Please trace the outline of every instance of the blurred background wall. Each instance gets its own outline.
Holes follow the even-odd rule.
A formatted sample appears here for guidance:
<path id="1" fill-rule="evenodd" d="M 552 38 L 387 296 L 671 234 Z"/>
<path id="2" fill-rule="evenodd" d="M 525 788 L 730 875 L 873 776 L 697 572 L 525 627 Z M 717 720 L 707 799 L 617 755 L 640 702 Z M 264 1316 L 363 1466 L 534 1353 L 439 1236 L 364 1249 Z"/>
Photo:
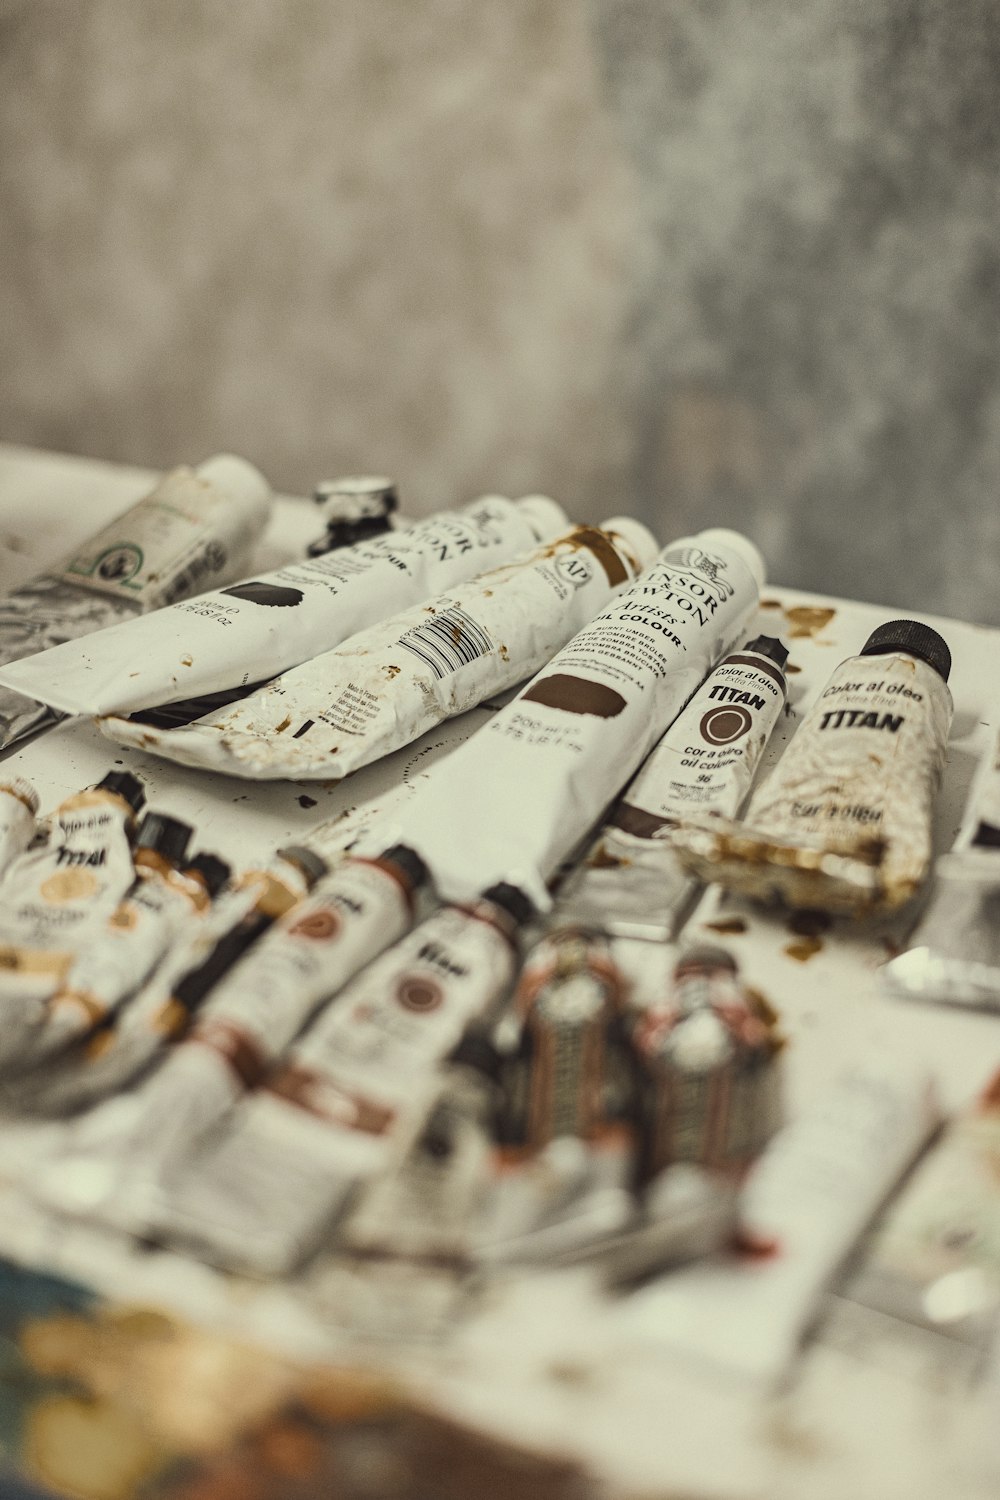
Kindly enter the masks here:
<path id="1" fill-rule="evenodd" d="M 548 490 L 586 519 L 631 509 L 666 536 L 707 524 L 736 524 L 758 539 L 779 582 L 1000 623 L 1000 110 L 1000 6 L 978 0 L 396 0 L 0 0 L 0 325 L 8 331 L 0 371 L 0 434 L 8 440 L 162 467 L 228 447 L 255 459 L 279 489 L 305 492 L 320 477 L 357 470 L 395 473 L 410 511 L 423 511 L 486 491 Z"/>

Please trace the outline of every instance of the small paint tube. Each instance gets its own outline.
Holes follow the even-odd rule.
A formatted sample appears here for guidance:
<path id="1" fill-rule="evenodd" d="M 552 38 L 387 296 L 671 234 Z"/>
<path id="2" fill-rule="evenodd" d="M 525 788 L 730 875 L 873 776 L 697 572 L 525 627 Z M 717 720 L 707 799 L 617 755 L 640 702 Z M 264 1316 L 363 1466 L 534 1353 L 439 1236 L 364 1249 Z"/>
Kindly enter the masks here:
<path id="1" fill-rule="evenodd" d="M 22 777 L 14 777 L 0 784 L 0 881 L 14 861 L 27 849 L 36 833 L 36 818 L 39 807 L 39 797 L 33 786 Z"/>
<path id="2" fill-rule="evenodd" d="M 910 1323 L 915 1323 L 983 1349 L 996 1337 L 1000 1311 L 1000 1074 L 996 1074 L 974 1107 L 956 1117 L 921 1161 L 879 1221 L 860 1267 L 839 1294 Z"/>
<path id="3" fill-rule="evenodd" d="M 675 1163 L 689 1163 L 734 1179 L 742 1174 L 781 1125 L 780 1041 L 775 1019 L 740 981 L 736 962 L 726 950 L 707 946 L 688 950 L 675 966 L 672 985 L 662 1001 L 643 1010 L 630 1027 L 629 1036 L 640 1070 L 641 1131 L 640 1176 L 648 1181 Z"/>
<path id="4" fill-rule="evenodd" d="M 195 1248 L 207 1258 L 240 1269 L 276 1274 L 293 1268 L 316 1249 L 357 1187 L 391 1163 L 393 1134 L 404 1117 L 432 1093 L 436 1069 L 471 1020 L 492 1010 L 513 980 L 517 961 L 517 933 L 530 911 L 521 894 L 507 887 L 488 892 L 470 907 L 445 907 L 434 913 L 373 963 L 321 1012 L 265 1084 L 234 1112 L 229 1129 L 177 1174 L 172 1192 L 153 1223 L 157 1234 Z"/>
<path id="5" fill-rule="evenodd" d="M 931 897 L 911 938 L 909 949 L 885 965 L 880 972 L 886 990 L 900 998 L 948 1003 L 994 1010 L 1000 1009 L 1000 730 L 993 730 L 990 745 L 980 761 L 952 850 L 936 861 Z"/>
<path id="6" fill-rule="evenodd" d="M 61 1114 L 80 1109 L 128 1085 L 146 1072 L 188 1031 L 193 1018 L 216 984 L 271 924 L 303 898 L 327 866 L 312 850 L 293 846 L 279 851 L 265 866 L 246 871 L 232 887 L 224 891 L 208 911 L 193 913 L 191 922 L 185 922 L 175 944 L 141 990 L 121 1010 L 106 1017 L 85 1039 L 81 1049 L 53 1062 L 35 1081 L 32 1098 L 36 1112 Z"/>
<path id="7" fill-rule="evenodd" d="M 628 518 L 615 518 L 596 527 L 579 527 L 434 599 L 415 605 L 356 634 L 341 646 L 313 657 L 237 703 L 187 725 L 163 731 L 114 718 L 101 721 L 110 738 L 134 744 L 177 761 L 253 779 L 339 779 L 396 750 L 445 720 L 515 686 L 533 673 L 653 557 L 657 545 L 646 528 Z"/>
<path id="8" fill-rule="evenodd" d="M 125 621 L 84 642 L 72 641 L 0 671 L 0 682 L 34 694 L 64 713 L 101 715 L 120 714 L 266 680 L 335 645 L 381 618 L 474 575 L 486 565 L 511 558 L 567 527 L 562 509 L 542 496 L 515 503 L 501 497 L 486 497 L 455 513 L 441 513 L 404 530 L 318 557 L 293 562 L 271 573 L 179 603 L 148 618 Z"/>
<path id="9" fill-rule="evenodd" d="M 18 1057 L 39 1019 L 45 1002 L 56 992 L 82 946 L 118 904 L 135 877 L 131 844 L 135 817 L 145 798 L 141 781 L 127 772 L 111 772 L 95 787 L 68 797 L 49 818 L 47 842 L 24 852 L 10 868 L 0 890 L 0 1004 L 3 1008 L 3 1022 L 0 1026 L 0 1067 L 6 1068 Z"/>
<path id="10" fill-rule="evenodd" d="M 681 866 L 669 842 L 669 833 L 692 816 L 735 817 L 748 793 L 758 764 L 786 700 L 783 667 L 789 653 L 780 641 L 761 635 L 728 656 L 713 670 L 657 744 L 614 806 L 587 854 L 559 888 L 551 922 L 585 923 L 615 937 L 670 941 L 697 885 L 697 880 Z"/>
<path id="11" fill-rule="evenodd" d="M 181 467 L 166 475 L 150 494 L 94 536 L 57 570 L 30 580 L 0 601 L 0 662 L 8 664 L 185 598 L 206 585 L 237 578 L 248 562 L 250 550 L 270 517 L 271 488 L 252 464 L 231 455 L 218 455 L 193 469 Z M 56 718 L 50 706 L 34 697 L 33 688 L 7 684 L 0 692 L 0 749 Z M 125 659 L 119 668 L 124 676 L 135 664 Z"/>
<path id="12" fill-rule="evenodd" d="M 682 861 L 703 879 L 722 882 L 736 892 L 760 900 L 783 899 L 789 906 L 861 916 L 897 911 L 918 894 L 928 874 L 932 854 L 931 815 L 943 767 L 953 706 L 947 684 L 951 654 L 941 636 L 925 624 L 901 619 L 876 628 L 858 655 L 843 661 L 805 717 L 776 768 L 755 793 L 742 823 L 694 822 L 673 832 L 672 843 Z"/>
<path id="13" fill-rule="evenodd" d="M 929 1138 L 940 1118 L 929 1076 L 922 1071 L 865 1061 L 841 1074 L 823 1097 L 775 1136 L 751 1170 L 740 1194 L 738 1249 L 653 1282 L 621 1305 L 621 1325 L 636 1337 L 740 1377 L 770 1385 L 782 1379 L 818 1309 L 821 1294 L 881 1204 Z"/>
<path id="14" fill-rule="evenodd" d="M 325 533 L 308 546 L 308 557 L 318 557 L 336 549 L 372 539 L 393 529 L 398 505 L 397 489 L 391 479 L 383 477 L 348 477 L 320 483 L 313 492 L 313 498 L 325 523 Z"/>
<path id="15" fill-rule="evenodd" d="M 508 881 L 525 891 L 540 912 L 549 908 L 548 882 L 683 707 L 710 668 L 736 640 L 757 603 L 765 565 L 752 543 L 738 534 L 717 528 L 671 544 L 645 572 L 586 625 L 519 694 L 444 762 L 410 798 L 391 835 L 421 852 L 444 899 L 462 901 L 492 882 Z"/>
<path id="16" fill-rule="evenodd" d="M 319 1003 L 340 991 L 362 968 L 412 927 L 414 894 L 426 877 L 420 861 L 405 848 L 392 848 L 374 862 L 346 857 L 316 883 L 309 895 L 291 905 L 206 993 L 185 1033 L 141 1091 L 134 1125 L 135 1147 L 128 1152 L 128 1175 L 141 1177 L 148 1192 L 224 1118 L 246 1091 L 258 1085 L 306 1023 Z M 175 1000 L 191 988 L 183 982 L 174 989 Z"/>

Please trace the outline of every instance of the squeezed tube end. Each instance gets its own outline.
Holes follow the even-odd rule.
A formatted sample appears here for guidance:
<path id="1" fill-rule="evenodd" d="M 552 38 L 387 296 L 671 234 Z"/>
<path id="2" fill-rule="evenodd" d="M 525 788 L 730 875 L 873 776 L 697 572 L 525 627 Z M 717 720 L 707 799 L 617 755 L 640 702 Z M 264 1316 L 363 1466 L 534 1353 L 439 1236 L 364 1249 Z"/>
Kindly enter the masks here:
<path id="1" fill-rule="evenodd" d="M 572 524 L 562 506 L 548 496 L 539 494 L 523 497 L 514 502 L 517 508 L 522 514 L 533 531 L 538 542 L 544 542 L 568 530 Z"/>
<path id="2" fill-rule="evenodd" d="M 250 513 L 262 524 L 268 518 L 272 497 L 271 486 L 258 469 L 248 461 L 233 454 L 222 454 L 214 456 L 197 466 L 195 471 L 198 477 L 217 487 L 245 505 Z"/>

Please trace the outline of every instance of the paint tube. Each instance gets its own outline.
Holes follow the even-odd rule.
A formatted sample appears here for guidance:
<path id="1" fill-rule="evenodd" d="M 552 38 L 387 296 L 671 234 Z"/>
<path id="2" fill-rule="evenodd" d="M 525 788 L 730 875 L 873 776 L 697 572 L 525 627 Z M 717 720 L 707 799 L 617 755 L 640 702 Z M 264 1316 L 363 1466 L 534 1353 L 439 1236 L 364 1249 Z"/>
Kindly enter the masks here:
<path id="1" fill-rule="evenodd" d="M 16 1060 L 38 1021 L 41 1008 L 60 985 L 76 954 L 92 932 L 114 909 L 134 879 L 131 843 L 135 815 L 145 798 L 141 782 L 127 772 L 111 772 L 96 786 L 67 798 L 49 819 L 48 838 L 40 847 L 27 849 L 12 865 L 0 890 L 0 1003 L 3 1007 L 3 1023 L 0 1027 L 0 1066 L 5 1068 Z"/>
<path id="2" fill-rule="evenodd" d="M 519 502 L 488 496 L 456 513 L 443 513 L 401 531 L 313 559 L 298 560 L 270 573 L 173 605 L 168 612 L 118 625 L 85 642 L 70 642 L 0 671 L 0 682 L 35 694 L 62 712 L 88 714 L 129 713 L 152 706 L 263 681 L 335 645 L 376 620 L 475 574 L 487 563 L 506 560 L 566 528 L 566 518 L 556 503 L 539 497 Z"/>
<path id="3" fill-rule="evenodd" d="M 888 991 L 899 998 L 972 1006 L 990 1010 L 1000 1009 L 1000 730 L 994 730 L 990 745 L 980 761 L 952 850 L 936 862 L 932 895 L 910 940 L 910 948 L 882 968 L 881 977 Z"/>
<path id="4" fill-rule="evenodd" d="M 143 723 L 111 718 L 101 722 L 105 733 L 119 742 L 134 744 L 187 765 L 202 766 L 253 779 L 339 779 L 409 743 L 439 723 L 501 693 L 532 674 L 652 558 L 657 546 L 646 528 L 628 518 L 614 518 L 599 528 L 579 527 L 515 560 L 482 574 L 460 588 L 417 605 L 352 636 L 345 644 L 312 658 L 236 704 L 182 727 L 161 731 Z"/>
<path id="5" fill-rule="evenodd" d="M 393 1134 L 404 1116 L 432 1094 L 436 1068 L 471 1019 L 491 1010 L 513 980 L 517 959 L 517 932 L 529 910 L 521 893 L 506 887 L 490 891 L 469 907 L 442 907 L 374 962 L 319 1014 L 266 1084 L 235 1111 L 230 1128 L 177 1174 L 174 1188 L 154 1226 L 160 1235 L 196 1248 L 204 1257 L 240 1269 L 271 1273 L 289 1270 L 315 1250 L 359 1184 L 390 1164 Z"/>
<path id="6" fill-rule="evenodd" d="M 144 1074 L 186 1033 L 194 1016 L 214 986 L 267 928 L 304 896 L 326 868 L 324 862 L 310 850 L 294 846 L 279 851 L 264 867 L 248 870 L 205 911 L 192 912 L 162 964 L 124 1008 L 105 1017 L 75 1050 L 40 1072 L 32 1090 L 31 1107 L 38 1113 L 63 1114 L 73 1112 L 115 1093 Z"/>
<path id="7" fill-rule="evenodd" d="M 677 962 L 668 994 L 637 1016 L 628 1033 L 639 1066 L 642 1128 L 640 1176 L 648 1181 L 675 1163 L 690 1163 L 734 1179 L 742 1174 L 778 1129 L 781 1120 L 780 1047 L 775 1018 L 740 981 L 735 960 L 723 948 L 703 947 L 691 949 Z"/>
<path id="8" fill-rule="evenodd" d="M 230 455 L 219 455 L 193 469 L 181 467 L 166 475 L 149 495 L 97 534 L 56 571 L 33 578 L 0 601 L 0 661 L 6 665 L 188 597 L 199 587 L 236 578 L 249 561 L 249 550 L 267 522 L 272 492 L 261 474 L 248 462 Z M 31 685 L 5 684 L 0 693 L 0 748 L 55 719 L 51 704 L 35 698 Z M 124 676 L 134 664 L 124 657 L 118 667 Z"/>
<path id="9" fill-rule="evenodd" d="M 332 481 L 324 481 L 314 489 L 313 498 L 325 523 L 325 533 L 308 546 L 307 556 L 316 557 L 337 549 L 371 539 L 394 529 L 398 504 L 396 488 L 390 479 L 382 477 L 347 477 Z"/>
<path id="10" fill-rule="evenodd" d="M 20 777 L 14 777 L 0 785 L 0 881 L 9 867 L 28 847 L 36 833 L 36 818 L 39 807 L 38 794 L 28 781 Z"/>
<path id="11" fill-rule="evenodd" d="M 1000 1158 L 1000 1077 L 997 1073 L 974 1106 L 958 1116 L 921 1161 L 879 1221 L 860 1267 L 839 1295 L 910 1323 L 915 1323 L 983 1349 L 995 1335 L 1000 1317 L 1000 1181 L 997 1169 Z"/>
<path id="12" fill-rule="evenodd" d="M 761 900 L 780 898 L 794 907 L 862 915 L 895 911 L 917 895 L 931 866 L 931 810 L 943 767 L 953 704 L 946 684 L 951 656 L 943 639 L 929 627 L 914 621 L 892 621 L 876 629 L 857 656 L 842 662 L 806 716 L 777 767 L 754 794 L 743 823 L 692 823 L 674 832 L 671 842 L 685 864 L 703 879 L 722 882 L 734 891 Z"/>
<path id="13" fill-rule="evenodd" d="M 489 884 L 506 880 L 524 890 L 540 912 L 549 909 L 548 882 L 685 704 L 709 669 L 738 637 L 756 605 L 765 567 L 754 545 L 736 533 L 717 529 L 670 544 L 632 586 L 613 599 L 519 694 L 452 755 L 409 801 L 391 834 L 422 854 L 444 899 L 461 901 Z"/>
<path id="14" fill-rule="evenodd" d="M 762 755 L 785 702 L 784 665 L 788 652 L 780 641 L 760 635 L 716 666 L 653 750 L 617 802 L 586 855 L 560 887 L 550 922 L 584 923 L 615 937 L 669 941 L 697 886 L 697 880 L 681 866 L 669 842 L 668 833 L 693 815 L 734 818 L 746 797 Z"/>
<path id="15" fill-rule="evenodd" d="M 208 991 L 182 1037 L 139 1094 L 129 1142 L 122 1143 L 123 1164 L 130 1178 L 140 1177 L 146 1194 L 155 1193 L 159 1179 L 184 1159 L 242 1097 L 269 1072 L 321 1001 L 339 992 L 351 978 L 412 926 L 414 893 L 426 877 L 422 865 L 407 849 L 393 848 L 375 862 L 346 857 L 317 882 L 309 896 L 291 906 Z M 173 993 L 183 999 L 191 987 L 180 984 Z"/>
<path id="16" fill-rule="evenodd" d="M 747 1379 L 772 1384 L 783 1376 L 815 1312 L 820 1295 L 878 1208 L 935 1129 L 939 1119 L 929 1076 L 901 1065 L 886 1069 L 866 1060 L 842 1074 L 822 1099 L 776 1135 L 751 1170 L 741 1193 L 737 1251 L 672 1274 L 637 1292 L 619 1311 L 623 1326 L 636 1337 Z"/>

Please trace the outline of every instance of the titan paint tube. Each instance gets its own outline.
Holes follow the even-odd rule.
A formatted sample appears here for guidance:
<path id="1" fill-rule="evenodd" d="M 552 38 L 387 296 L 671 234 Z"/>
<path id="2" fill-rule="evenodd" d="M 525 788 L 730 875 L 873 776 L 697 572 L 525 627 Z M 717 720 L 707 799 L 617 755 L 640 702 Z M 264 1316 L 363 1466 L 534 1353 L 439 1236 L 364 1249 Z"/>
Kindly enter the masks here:
<path id="1" fill-rule="evenodd" d="M 165 731 L 113 718 L 101 723 L 107 735 L 189 765 L 203 766 L 252 779 L 339 779 L 409 743 L 445 719 L 465 711 L 530 676 L 654 556 L 657 545 L 647 529 L 627 518 L 607 520 L 601 528 L 579 527 L 515 560 L 355 634 L 340 647 L 312 658 L 241 701 L 186 726 Z"/>
<path id="2" fill-rule="evenodd" d="M 781 898 L 791 906 L 861 915 L 895 911 L 917 895 L 928 873 L 932 853 L 931 814 L 943 766 L 953 707 L 947 684 L 951 656 L 943 639 L 927 625 L 905 620 L 888 622 L 873 632 L 859 654 L 841 664 L 804 719 L 779 764 L 754 795 L 742 824 L 694 824 L 676 830 L 671 839 L 682 860 L 697 874 L 757 899 Z"/>
<path id="3" fill-rule="evenodd" d="M 696 879 L 681 866 L 669 842 L 670 831 L 692 816 L 735 817 L 749 790 L 758 764 L 785 702 L 784 665 L 788 652 L 781 642 L 761 635 L 725 659 L 711 673 L 661 739 L 615 805 L 588 853 L 559 888 L 551 922 L 585 923 L 615 937 L 669 941 L 695 889 Z"/>
<path id="4" fill-rule="evenodd" d="M 29 849 L 14 863 L 0 889 L 0 1003 L 3 1007 L 3 1023 L 0 1027 L 0 1067 L 6 1067 L 17 1058 L 39 1019 L 40 1007 L 57 990 L 80 947 L 115 908 L 134 878 L 131 842 L 135 815 L 145 798 L 141 782 L 128 773 L 111 772 L 97 786 L 66 799 L 49 819 L 48 839 L 41 847 Z"/>
<path id="5" fill-rule="evenodd" d="M 394 528 L 398 502 L 396 487 L 390 479 L 382 477 L 349 477 L 320 483 L 313 492 L 313 498 L 325 523 L 325 533 L 308 547 L 308 556 L 314 557 L 382 535 Z"/>
<path id="6" fill-rule="evenodd" d="M 122 713 L 263 681 L 329 648 L 388 614 L 479 572 L 488 563 L 506 560 L 566 528 L 566 518 L 556 503 L 539 498 L 515 503 L 500 497 L 486 497 L 455 513 L 443 513 L 401 531 L 316 558 L 293 562 L 274 572 L 172 606 L 169 612 L 117 625 L 86 642 L 72 642 L 0 672 L 0 681 L 33 693 L 63 712 L 89 714 Z"/>
<path id="7" fill-rule="evenodd" d="M 16 777 L 0 784 L 0 880 L 8 868 L 28 847 L 36 833 L 36 818 L 39 806 L 39 798 L 33 786 L 24 778 Z"/>
<path id="8" fill-rule="evenodd" d="M 272 1273 L 288 1270 L 314 1251 L 358 1185 L 389 1165 L 393 1133 L 402 1118 L 432 1091 L 435 1069 L 471 1019 L 492 1009 L 512 981 L 516 969 L 517 933 L 527 909 L 521 893 L 500 887 L 467 907 L 446 907 L 433 914 L 363 972 L 315 1020 L 262 1089 L 243 1103 L 234 1115 L 228 1132 L 186 1167 L 155 1226 L 159 1234 L 195 1247 L 208 1258 L 239 1268 Z"/>
<path id="9" fill-rule="evenodd" d="M 741 1249 L 664 1278 L 637 1292 L 621 1309 L 622 1324 L 637 1337 L 746 1379 L 772 1384 L 782 1378 L 815 1312 L 821 1293 L 878 1208 L 940 1121 L 929 1077 L 896 1058 L 884 1067 L 865 1060 L 841 1075 L 821 1100 L 776 1135 L 749 1173 L 740 1198 L 738 1238 Z"/>
<path id="10" fill-rule="evenodd" d="M 974 1106 L 958 1116 L 921 1161 L 880 1220 L 860 1266 L 840 1295 L 979 1347 L 986 1347 L 995 1335 L 1000 1314 L 1000 1077 L 997 1073 Z"/>
<path id="11" fill-rule="evenodd" d="M 1000 1010 L 1000 731 L 994 730 L 989 748 L 980 761 L 953 849 L 936 862 L 931 898 L 912 937 L 910 949 L 884 966 L 880 973 L 887 991 L 901 998 L 974 1006 L 989 1010 Z"/>
<path id="12" fill-rule="evenodd" d="M 492 882 L 507 881 L 525 891 L 540 912 L 549 908 L 548 881 L 683 707 L 709 669 L 738 636 L 758 600 L 765 569 L 754 545 L 734 532 L 713 530 L 668 545 L 654 564 L 582 629 L 518 695 L 447 759 L 408 802 L 392 834 L 421 852 L 444 899 L 463 900 Z"/>
<path id="13" fill-rule="evenodd" d="M 249 463 L 230 455 L 219 455 L 194 469 L 179 468 L 164 476 L 153 492 L 92 538 L 57 571 L 33 579 L 0 601 L 0 661 L 8 664 L 184 598 L 208 584 L 236 578 L 249 561 L 249 551 L 270 516 L 271 490 L 261 474 Z M 35 699 L 31 686 L 5 684 L 0 694 L 0 748 L 54 719 L 52 707 Z M 124 660 L 120 669 L 125 676 L 136 663 Z"/>
<path id="14" fill-rule="evenodd" d="M 144 1194 L 155 1193 L 160 1177 L 184 1159 L 225 1116 L 247 1090 L 256 1086 L 275 1064 L 321 1001 L 337 993 L 371 960 L 410 929 L 413 919 L 413 897 L 426 876 L 420 861 L 407 850 L 395 847 L 373 862 L 346 857 L 318 882 L 309 896 L 291 906 L 207 993 L 184 1036 L 138 1095 L 131 1142 L 122 1147 L 123 1164 L 130 1178 L 140 1178 Z"/>

